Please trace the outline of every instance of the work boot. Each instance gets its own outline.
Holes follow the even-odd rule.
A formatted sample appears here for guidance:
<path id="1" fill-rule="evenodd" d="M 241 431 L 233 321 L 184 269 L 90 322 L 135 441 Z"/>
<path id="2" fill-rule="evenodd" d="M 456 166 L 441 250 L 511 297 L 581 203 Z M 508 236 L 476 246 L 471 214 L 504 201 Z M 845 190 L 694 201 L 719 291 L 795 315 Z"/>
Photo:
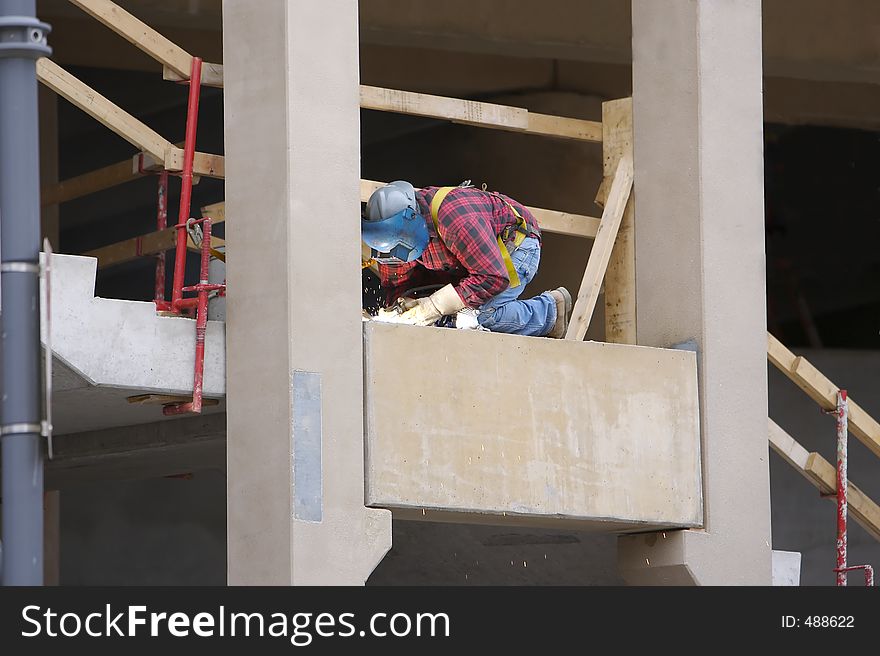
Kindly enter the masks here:
<path id="1" fill-rule="evenodd" d="M 557 313 L 555 322 L 551 329 L 545 336 L 559 339 L 564 338 L 568 325 L 572 308 L 572 298 L 568 290 L 564 286 L 547 292 L 555 300 Z"/>

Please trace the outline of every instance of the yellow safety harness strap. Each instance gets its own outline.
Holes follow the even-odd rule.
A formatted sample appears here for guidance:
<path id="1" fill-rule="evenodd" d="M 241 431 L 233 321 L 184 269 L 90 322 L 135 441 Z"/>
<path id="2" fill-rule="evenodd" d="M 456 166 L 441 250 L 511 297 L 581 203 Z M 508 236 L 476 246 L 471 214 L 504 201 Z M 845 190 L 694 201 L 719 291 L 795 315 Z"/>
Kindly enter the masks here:
<path id="1" fill-rule="evenodd" d="M 497 240 L 502 258 L 509 277 L 509 288 L 518 287 L 520 284 L 520 279 L 515 269 L 510 253 L 501 236 L 498 236 Z M 437 235 L 442 241 L 442 237 L 440 234 L 438 216 L 440 207 L 443 201 L 450 192 L 458 187 L 442 187 L 437 190 L 431 202 L 431 214 Z M 508 206 L 518 218 L 517 233 L 513 241 L 515 249 L 519 247 L 525 239 L 528 231 L 524 220 L 514 206 L 505 201 Z"/>

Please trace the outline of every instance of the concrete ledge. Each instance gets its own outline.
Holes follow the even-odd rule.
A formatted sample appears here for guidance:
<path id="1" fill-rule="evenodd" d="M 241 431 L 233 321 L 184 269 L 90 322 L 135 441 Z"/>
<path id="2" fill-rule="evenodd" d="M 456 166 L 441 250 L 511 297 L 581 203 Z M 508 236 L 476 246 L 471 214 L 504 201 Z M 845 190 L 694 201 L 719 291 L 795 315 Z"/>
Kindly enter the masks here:
<path id="1" fill-rule="evenodd" d="M 555 524 L 561 519 L 579 522 L 582 528 L 616 532 L 701 526 L 702 512 L 696 360 L 693 352 L 590 342 L 575 342 L 447 329 L 373 323 L 365 323 L 366 505 L 391 508 L 397 518 L 460 522 L 465 514 L 482 523 Z"/>
<path id="2" fill-rule="evenodd" d="M 97 259 L 67 255 L 52 255 L 51 312 L 52 348 L 55 360 L 53 375 L 53 422 L 59 434 L 150 422 L 162 419 L 161 406 L 133 406 L 127 403 L 126 396 L 146 393 L 191 395 L 193 379 L 195 323 L 193 319 L 157 316 L 154 303 L 97 298 L 94 294 Z M 207 398 L 225 397 L 225 323 L 209 322 L 207 327 L 204 381 L 204 393 Z M 223 411 L 222 405 L 209 408 L 205 412 Z"/>

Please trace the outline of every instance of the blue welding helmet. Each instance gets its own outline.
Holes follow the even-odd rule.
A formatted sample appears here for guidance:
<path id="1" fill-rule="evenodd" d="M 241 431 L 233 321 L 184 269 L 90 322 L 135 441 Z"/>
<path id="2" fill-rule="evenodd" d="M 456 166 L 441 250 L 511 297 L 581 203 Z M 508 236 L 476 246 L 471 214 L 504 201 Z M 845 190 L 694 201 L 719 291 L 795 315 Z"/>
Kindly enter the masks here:
<path id="1" fill-rule="evenodd" d="M 419 214 L 413 186 L 406 181 L 395 181 L 376 190 L 368 200 L 365 215 L 361 222 L 363 242 L 372 249 L 372 257 L 381 263 L 410 262 L 416 259 L 423 253 L 429 242 L 429 233 L 423 217 Z"/>

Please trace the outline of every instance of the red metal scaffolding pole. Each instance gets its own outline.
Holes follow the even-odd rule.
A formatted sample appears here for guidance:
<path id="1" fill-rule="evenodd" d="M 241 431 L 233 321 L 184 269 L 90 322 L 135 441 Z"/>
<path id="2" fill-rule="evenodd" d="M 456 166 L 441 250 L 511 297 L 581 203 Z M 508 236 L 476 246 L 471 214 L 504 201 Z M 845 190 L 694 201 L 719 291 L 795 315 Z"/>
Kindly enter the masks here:
<path id="1" fill-rule="evenodd" d="M 836 550 L 837 554 L 836 579 L 837 586 L 847 586 L 847 572 L 854 570 L 864 570 L 866 586 L 873 586 L 873 568 L 869 565 L 847 566 L 847 550 L 848 546 L 847 529 L 848 501 L 847 497 L 848 489 L 848 474 L 847 470 L 848 462 L 847 442 L 848 434 L 848 403 L 846 390 L 839 390 L 837 397 L 837 406 L 835 411 L 831 411 L 836 416 L 837 422 L 837 535 Z"/>
<path id="2" fill-rule="evenodd" d="M 200 95 L 202 59 L 198 57 L 193 57 L 188 99 L 181 193 L 177 229 L 174 272 L 171 305 L 172 311 L 179 313 L 185 308 L 194 307 L 197 303 L 197 298 L 183 299 L 183 290 L 187 242 L 187 229 L 190 216 L 193 175 L 193 167 Z"/>
<path id="3" fill-rule="evenodd" d="M 170 415 L 200 413 L 202 409 L 205 347 L 209 293 L 216 292 L 223 293 L 226 284 L 209 284 L 209 273 L 211 253 L 211 218 L 195 219 L 190 218 L 194 158 L 200 93 L 202 59 L 193 56 L 189 89 L 180 203 L 178 215 L 173 283 L 170 309 L 177 314 L 188 308 L 196 307 L 196 335 L 194 361 L 193 394 L 192 401 L 168 404 L 163 407 L 163 414 Z M 188 231 L 201 224 L 201 255 L 199 280 L 195 286 L 184 287 Z M 159 271 L 157 266 L 156 294 L 159 308 Z M 197 296 L 185 298 L 183 292 L 196 292 Z M 160 217 L 162 213 L 162 196 L 160 190 Z M 164 300 L 164 270 L 162 283 Z M 166 182 L 168 173 L 163 173 Z"/>
<path id="4" fill-rule="evenodd" d="M 163 415 L 173 415 L 191 413 L 200 413 L 202 409 L 205 344 L 206 336 L 208 299 L 210 292 L 225 290 L 225 284 L 209 284 L 209 272 L 211 253 L 211 218 L 190 221 L 191 224 L 202 224 L 201 261 L 199 283 L 193 286 L 182 288 L 181 292 L 197 292 L 197 298 L 187 300 L 195 300 L 197 309 L 196 320 L 195 362 L 194 371 L 193 397 L 191 402 L 168 404 L 163 409 Z"/>

